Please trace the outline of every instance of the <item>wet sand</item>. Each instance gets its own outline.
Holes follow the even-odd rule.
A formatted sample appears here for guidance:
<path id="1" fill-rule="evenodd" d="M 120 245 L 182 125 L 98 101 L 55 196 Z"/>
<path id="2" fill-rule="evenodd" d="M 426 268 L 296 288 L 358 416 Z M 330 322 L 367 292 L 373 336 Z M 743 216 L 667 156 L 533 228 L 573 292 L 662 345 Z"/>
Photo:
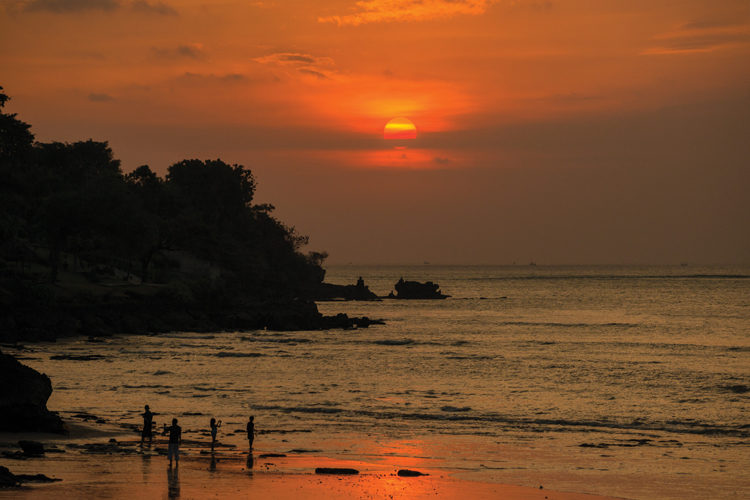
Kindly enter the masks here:
<path id="1" fill-rule="evenodd" d="M 288 453 L 283 457 L 261 457 L 274 450 L 254 450 L 250 461 L 246 451 L 230 445 L 218 446 L 213 454 L 204 441 L 186 441 L 182 447 L 183 455 L 178 466 L 170 468 L 165 454 L 166 444 L 163 438 L 141 448 L 132 434 L 112 426 L 90 426 L 78 424 L 72 428 L 70 436 L 0 434 L 0 450 L 9 451 L 19 439 L 33 439 L 43 442 L 47 448 L 55 447 L 59 452 L 48 452 L 44 457 L 15 460 L 0 458 L 0 464 L 9 468 L 13 473 L 43 474 L 63 481 L 47 484 L 29 484 L 17 489 L 0 490 L 0 498 L 45 499 L 74 498 L 267 498 L 287 499 L 414 498 L 454 498 L 528 500 L 603 500 L 609 497 L 458 479 L 455 471 L 435 467 L 435 462 L 421 464 L 412 458 L 406 460 L 396 457 L 378 461 L 350 460 L 320 456 L 313 453 Z M 359 470 L 359 475 L 326 475 L 314 474 L 317 467 L 353 468 Z M 429 474 L 421 477 L 398 477 L 397 470 L 407 468 Z M 87 443 L 113 447 L 110 451 L 91 452 L 82 448 Z M 108 442 L 114 438 L 118 444 Z"/>

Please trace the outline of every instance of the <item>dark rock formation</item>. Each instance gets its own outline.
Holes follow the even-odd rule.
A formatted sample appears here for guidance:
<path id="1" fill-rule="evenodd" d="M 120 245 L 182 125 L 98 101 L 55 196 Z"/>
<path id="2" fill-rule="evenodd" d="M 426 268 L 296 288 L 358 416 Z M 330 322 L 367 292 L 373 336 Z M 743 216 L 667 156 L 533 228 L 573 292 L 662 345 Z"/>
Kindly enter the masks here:
<path id="1" fill-rule="evenodd" d="M 22 440 L 18 442 L 18 446 L 22 449 L 24 455 L 28 456 L 37 457 L 43 456 L 45 452 L 43 444 L 39 442 L 35 441 L 26 440 Z"/>
<path id="2" fill-rule="evenodd" d="M 0 466 L 0 488 L 7 487 L 18 487 L 22 483 L 32 482 L 37 483 L 47 483 L 61 481 L 61 479 L 51 478 L 42 474 L 21 474 L 15 475 L 9 471 L 7 467 Z"/>
<path id="3" fill-rule="evenodd" d="M 46 408 L 46 403 L 52 392 L 51 380 L 46 376 L 18 362 L 14 357 L 0 352 L 0 431 L 20 432 L 24 431 L 62 433 L 66 432 L 59 416 Z"/>
<path id="4" fill-rule="evenodd" d="M 321 283 L 312 298 L 319 301 L 347 300 L 348 301 L 376 301 L 381 299 L 365 285 L 364 280 L 360 277 L 355 285 L 342 285 L 327 283 Z"/>
<path id="5" fill-rule="evenodd" d="M 388 298 L 405 299 L 444 299 L 450 296 L 441 293 L 439 289 L 439 285 L 430 281 L 423 283 L 415 281 L 405 281 L 402 277 L 394 286 L 396 293 L 391 292 Z"/>
<path id="6" fill-rule="evenodd" d="M 416 477 L 429 475 L 430 474 L 423 473 L 418 471 L 406 469 L 402 469 L 398 470 L 397 475 L 401 477 Z"/>
<path id="7" fill-rule="evenodd" d="M 316 474 L 324 474 L 345 475 L 354 475 L 359 474 L 358 470 L 350 468 L 316 468 L 315 471 Z"/>
<path id="8" fill-rule="evenodd" d="M 62 479 L 55 478 L 51 478 L 43 474 L 16 474 L 15 477 L 19 482 L 24 483 L 32 482 L 33 483 L 48 483 L 62 481 Z"/>
<path id="9" fill-rule="evenodd" d="M 15 487 L 19 486 L 19 482 L 15 475 L 10 472 L 8 468 L 0 466 L 0 486 L 5 488 L 10 487 Z"/>
<path id="10" fill-rule="evenodd" d="M 47 308 L 31 307 L 4 308 L 0 299 L 0 342 L 12 343 L 19 342 L 48 341 L 76 335 L 85 335 L 92 339 L 119 334 L 144 334 L 183 331 L 207 332 L 214 331 L 245 331 L 266 329 L 277 331 L 306 331 L 313 330 L 363 328 L 379 322 L 365 318 L 351 318 L 343 314 L 332 316 L 321 315 L 314 301 L 300 299 L 254 302 L 248 301 L 242 304 L 224 308 L 205 308 L 198 304 L 179 303 L 162 297 L 136 298 L 108 301 L 77 297 L 75 304 L 59 304 Z M 98 354 L 83 356 L 76 361 L 90 361 L 98 359 Z"/>

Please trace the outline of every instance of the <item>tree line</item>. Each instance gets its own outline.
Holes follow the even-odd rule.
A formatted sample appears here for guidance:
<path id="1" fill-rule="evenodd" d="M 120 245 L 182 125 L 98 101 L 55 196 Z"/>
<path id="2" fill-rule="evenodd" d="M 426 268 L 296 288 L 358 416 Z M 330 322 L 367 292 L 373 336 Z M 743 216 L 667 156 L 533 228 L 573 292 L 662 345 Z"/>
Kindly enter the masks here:
<path id="1" fill-rule="evenodd" d="M 274 217 L 272 204 L 254 204 L 256 179 L 247 167 L 215 160 L 186 159 L 171 165 L 162 179 L 146 164 L 126 174 L 107 143 L 90 140 L 69 143 L 36 141 L 27 123 L 0 109 L 0 272 L 21 279 L 44 279 L 51 283 L 60 279 L 61 271 L 73 265 L 115 269 L 132 274 L 144 283 L 187 279 L 180 260 L 192 259 L 215 271 L 192 279 L 193 284 L 200 282 L 210 299 L 217 300 L 216 290 L 223 297 L 293 298 L 301 296 L 322 282 L 324 253 L 302 251 L 308 240 Z M 32 273 L 30 263 L 44 264 L 43 276 Z M 0 88 L 0 108 L 10 99 Z"/>

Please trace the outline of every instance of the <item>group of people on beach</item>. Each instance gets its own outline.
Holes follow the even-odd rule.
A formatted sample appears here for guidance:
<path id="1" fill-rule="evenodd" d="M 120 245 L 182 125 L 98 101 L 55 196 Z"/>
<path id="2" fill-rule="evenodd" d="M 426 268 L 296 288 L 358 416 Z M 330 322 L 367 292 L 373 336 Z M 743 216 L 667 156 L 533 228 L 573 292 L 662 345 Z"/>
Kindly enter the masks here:
<path id="1" fill-rule="evenodd" d="M 169 465 L 171 468 L 173 460 L 179 465 L 179 447 L 181 443 L 182 429 L 178 424 L 178 419 L 173 417 L 171 427 L 164 424 L 163 435 L 169 434 L 168 453 Z M 147 440 L 151 444 L 153 437 L 153 429 L 154 425 L 153 418 L 157 413 L 151 411 L 149 405 L 145 405 L 144 411 L 141 415 L 143 419 L 143 426 L 141 434 L 141 445 Z M 250 416 L 246 425 L 247 438 L 249 443 L 249 452 L 252 453 L 255 431 L 254 416 Z M 211 436 L 211 449 L 214 449 L 217 439 L 218 430 L 222 422 L 212 417 L 209 423 L 209 428 Z"/>

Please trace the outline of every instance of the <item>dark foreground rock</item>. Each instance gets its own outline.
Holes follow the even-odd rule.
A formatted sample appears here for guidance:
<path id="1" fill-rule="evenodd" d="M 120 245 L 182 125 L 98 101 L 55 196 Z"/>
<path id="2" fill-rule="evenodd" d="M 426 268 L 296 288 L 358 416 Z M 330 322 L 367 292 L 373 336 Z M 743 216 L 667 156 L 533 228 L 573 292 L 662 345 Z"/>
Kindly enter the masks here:
<path id="1" fill-rule="evenodd" d="M 0 431 L 11 432 L 21 432 L 25 431 L 38 432 L 65 433 L 63 422 L 57 414 L 48 410 L 46 404 L 52 392 L 52 386 L 49 377 L 37 371 L 18 362 L 14 357 L 0 352 Z"/>
<path id="2" fill-rule="evenodd" d="M 39 457 L 44 455 L 45 451 L 43 444 L 39 442 L 35 441 L 26 440 L 22 440 L 18 442 L 18 446 L 22 449 L 23 454 L 30 457 Z"/>
<path id="3" fill-rule="evenodd" d="M 51 478 L 43 474 L 16 474 L 15 476 L 17 480 L 21 483 L 48 483 L 62 481 L 62 479 L 55 478 Z"/>
<path id="4" fill-rule="evenodd" d="M 17 487 L 24 483 L 32 482 L 35 483 L 47 483 L 61 481 L 61 479 L 51 478 L 42 474 L 20 474 L 16 475 L 10 472 L 8 468 L 0 466 L 0 487 Z"/>
<path id="5" fill-rule="evenodd" d="M 414 477 L 425 476 L 430 475 L 419 471 L 412 470 L 406 469 L 401 469 L 397 471 L 397 475 L 401 477 Z"/>
<path id="6" fill-rule="evenodd" d="M 405 281 L 402 277 L 394 286 L 396 293 L 391 292 L 388 298 L 405 299 L 444 299 L 450 296 L 442 293 L 439 289 L 439 285 L 430 281 L 423 283 L 416 281 Z"/>
<path id="7" fill-rule="evenodd" d="M 14 487 L 19 486 L 19 482 L 15 475 L 11 473 L 7 467 L 0 466 L 0 487 Z"/>
<path id="8" fill-rule="evenodd" d="M 316 474 L 323 474 L 344 475 L 355 475 L 360 474 L 358 470 L 350 468 L 316 468 L 315 471 Z"/>

